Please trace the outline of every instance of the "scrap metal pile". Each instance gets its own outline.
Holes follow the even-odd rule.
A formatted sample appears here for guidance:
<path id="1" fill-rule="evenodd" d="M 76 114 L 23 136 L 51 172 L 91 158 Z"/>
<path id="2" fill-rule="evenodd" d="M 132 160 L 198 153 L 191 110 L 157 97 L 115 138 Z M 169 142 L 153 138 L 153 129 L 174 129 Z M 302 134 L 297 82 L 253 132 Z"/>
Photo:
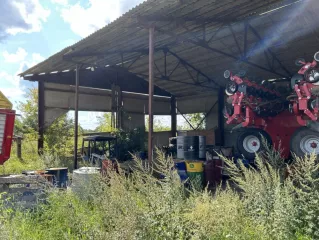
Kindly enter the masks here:
<path id="1" fill-rule="evenodd" d="M 234 74 L 227 69 L 224 74 L 224 77 L 229 80 L 225 91 L 228 96 L 224 113 L 227 120 L 226 124 L 234 124 L 233 130 L 244 127 L 245 131 L 237 138 L 237 149 L 246 159 L 254 159 L 255 153 L 263 150 L 262 137 L 277 149 L 281 149 L 283 157 L 288 158 L 292 152 L 299 156 L 314 152 L 319 155 L 319 125 L 318 121 L 319 113 L 319 70 L 318 66 L 319 58 L 319 52 L 316 52 L 313 62 L 307 62 L 303 59 L 296 59 L 296 65 L 301 67 L 297 74 L 290 79 L 290 83 L 287 84 L 287 80 L 278 80 L 264 81 L 260 84 L 252 81 L 244 77 L 244 73 Z"/>

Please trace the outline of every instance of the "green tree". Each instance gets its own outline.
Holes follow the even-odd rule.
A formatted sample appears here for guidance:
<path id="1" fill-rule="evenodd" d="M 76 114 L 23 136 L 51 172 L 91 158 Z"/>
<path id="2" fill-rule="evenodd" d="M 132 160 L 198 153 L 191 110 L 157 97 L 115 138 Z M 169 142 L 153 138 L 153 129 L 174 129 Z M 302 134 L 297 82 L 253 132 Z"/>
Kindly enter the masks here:
<path id="1" fill-rule="evenodd" d="M 66 155 L 72 154 L 72 152 L 74 144 L 73 138 L 74 134 L 74 124 L 73 119 L 68 118 L 67 114 L 63 114 L 63 115 L 56 119 L 45 131 L 45 137 L 44 135 L 46 150 L 50 150 L 50 153 L 56 153 L 61 156 L 61 155 L 65 156 Z M 79 135 L 81 132 L 81 128 L 79 125 Z"/>
<path id="2" fill-rule="evenodd" d="M 189 125 L 191 124 L 196 130 L 197 126 L 199 130 L 205 129 L 205 120 L 203 120 L 205 116 L 204 113 L 194 113 L 192 114 L 184 114 L 184 116 L 187 120 L 181 127 L 181 129 L 186 130 L 193 130 L 193 128 Z"/>
<path id="3" fill-rule="evenodd" d="M 154 116 L 153 121 L 153 130 L 154 132 L 169 131 L 171 130 L 171 127 L 164 124 L 163 125 L 162 118 L 163 117 L 158 116 Z M 148 124 L 149 120 L 149 116 L 147 114 L 145 117 L 145 129 L 147 132 L 149 128 Z"/>
<path id="4" fill-rule="evenodd" d="M 65 155 L 65 153 L 70 151 L 67 149 L 72 149 L 73 145 L 73 141 L 72 137 L 74 136 L 73 120 L 68 117 L 67 114 L 63 114 L 63 115 L 57 118 L 49 127 L 45 129 L 45 135 L 44 137 L 46 150 L 48 150 L 52 153 L 62 154 Z M 32 138 L 37 138 L 38 120 L 38 92 L 36 88 L 32 88 L 27 91 L 26 96 L 26 102 L 19 102 L 18 109 L 21 113 L 21 117 L 18 118 L 15 123 L 15 134 L 22 134 L 29 138 L 32 136 Z M 79 127 L 79 132 L 81 132 L 81 127 Z"/>
<path id="5" fill-rule="evenodd" d="M 105 113 L 100 117 L 98 117 L 98 125 L 95 130 L 97 132 L 113 132 L 114 128 L 113 130 L 111 122 L 112 120 L 111 113 Z"/>
<path id="6" fill-rule="evenodd" d="M 19 102 L 18 109 L 21 113 L 21 117 L 16 120 L 15 124 L 17 133 L 23 134 L 24 133 L 32 133 L 37 131 L 38 125 L 38 92 L 36 88 L 31 88 L 33 89 L 28 89 L 28 90 L 25 96 L 26 100 L 25 102 Z"/>

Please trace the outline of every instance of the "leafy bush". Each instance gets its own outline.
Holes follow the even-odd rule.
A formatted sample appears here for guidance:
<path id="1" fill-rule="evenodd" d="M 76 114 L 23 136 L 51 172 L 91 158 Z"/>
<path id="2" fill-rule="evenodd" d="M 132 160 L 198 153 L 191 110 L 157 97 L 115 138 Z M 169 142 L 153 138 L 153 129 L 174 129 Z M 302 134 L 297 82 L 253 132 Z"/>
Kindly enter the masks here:
<path id="1" fill-rule="evenodd" d="M 0 174 L 21 174 L 22 171 L 27 170 L 39 170 L 52 167 L 69 167 L 69 169 L 72 169 L 72 155 L 68 155 L 67 151 L 61 148 L 60 151 L 50 151 L 47 149 L 40 157 L 37 149 L 37 134 L 25 134 L 22 143 L 22 157 L 20 160 L 17 155 L 17 146 L 16 142 L 13 142 L 10 159 L 4 163 L 3 167 L 0 167 Z"/>
<path id="2" fill-rule="evenodd" d="M 220 186 L 215 192 L 185 188 L 173 167 L 175 162 L 170 158 L 166 158 L 163 153 L 157 152 L 155 161 L 152 166 L 136 159 L 136 168 L 131 175 L 127 176 L 121 171 L 117 173 L 108 171 L 106 176 L 97 176 L 83 185 L 80 192 L 49 190 L 47 204 L 39 204 L 36 210 L 27 212 L 17 209 L 10 209 L 0 206 L 0 226 L 3 239 L 266 239 L 318 239 L 318 215 L 319 211 L 318 198 L 318 167 L 315 156 L 296 158 L 292 166 L 288 167 L 289 177 L 285 174 L 287 166 L 281 158 L 274 152 L 267 152 L 262 155 L 258 155 L 256 159 L 256 168 L 251 167 L 247 168 L 240 162 L 236 164 L 230 160 L 224 159 L 227 163 L 233 181 L 238 185 L 235 189 L 230 183 L 224 187 Z M 153 176 L 160 173 L 165 178 L 158 178 Z M 268 156 L 278 156 L 269 161 Z"/>
<path id="3" fill-rule="evenodd" d="M 24 170 L 36 170 L 43 169 L 44 167 L 43 161 L 39 158 L 37 148 L 37 135 L 30 134 L 26 134 L 23 141 L 22 142 L 22 159 L 18 159 L 17 152 L 16 148 L 17 148 L 15 141 L 13 144 L 11 151 L 11 156 L 9 160 L 4 163 L 3 167 L 0 167 L 0 174 L 11 174 L 20 173 Z"/>
<path id="4" fill-rule="evenodd" d="M 299 228 L 299 232 L 307 235 L 312 237 L 312 239 L 319 239 L 319 171 L 319 167 L 316 155 L 312 154 L 304 157 L 304 158 L 295 157 L 295 161 L 294 165 L 289 168 L 291 179 L 295 187 L 296 195 L 296 201 L 295 205 L 297 216 L 295 220 L 296 224 Z"/>
<path id="5" fill-rule="evenodd" d="M 144 129 L 140 128 L 137 128 L 129 131 L 119 130 L 115 131 L 114 134 L 117 138 L 117 143 L 119 151 L 119 156 L 117 157 L 121 160 L 127 160 L 132 158 L 132 153 L 141 152 L 141 151 L 145 151 L 145 133 Z"/>
<path id="6" fill-rule="evenodd" d="M 293 239 L 295 229 L 294 228 L 293 221 L 296 216 L 294 192 L 294 188 L 289 179 L 282 181 L 282 164 L 279 164 L 280 158 L 275 165 L 274 162 L 264 158 L 261 155 L 257 155 L 255 160 L 256 168 L 251 167 L 247 168 L 241 161 L 238 165 L 228 159 L 224 159 L 229 167 L 228 171 L 231 172 L 232 177 L 242 191 L 242 201 L 244 205 L 246 213 L 249 216 L 256 222 L 260 223 L 263 227 L 266 234 L 272 239 Z"/>

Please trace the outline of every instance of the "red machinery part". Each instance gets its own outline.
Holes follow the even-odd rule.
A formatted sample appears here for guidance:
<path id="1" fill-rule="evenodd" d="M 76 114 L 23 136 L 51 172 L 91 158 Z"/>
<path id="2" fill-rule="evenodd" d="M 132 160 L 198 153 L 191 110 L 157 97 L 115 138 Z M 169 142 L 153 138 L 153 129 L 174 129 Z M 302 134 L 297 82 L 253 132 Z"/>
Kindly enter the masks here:
<path id="1" fill-rule="evenodd" d="M 317 60 L 318 62 L 319 52 L 317 52 L 314 57 L 314 60 L 311 62 L 306 62 L 302 59 L 297 59 L 296 62 L 297 65 L 302 67 L 298 72 L 302 79 L 298 79 L 298 74 L 296 79 L 293 80 L 294 76 L 292 79 L 292 86 L 294 91 L 296 95 L 296 98 L 292 98 L 291 100 L 293 108 L 293 112 L 297 117 L 298 123 L 302 126 L 307 126 L 309 121 L 318 121 L 318 114 L 319 110 L 317 106 L 310 108 L 311 102 L 312 101 L 319 98 L 316 96 L 312 96 L 311 90 L 318 88 L 318 79 L 314 75 L 312 79 L 309 75 L 314 70 L 318 75 Z"/>
<path id="2" fill-rule="evenodd" d="M 286 110 L 273 117 L 269 117 L 266 122 L 264 126 L 260 125 L 252 125 L 245 128 L 246 130 L 238 137 L 237 142 L 237 148 L 241 154 L 243 154 L 245 158 L 249 160 L 253 160 L 255 156 L 255 151 L 258 152 L 263 150 L 261 136 L 262 134 L 266 141 L 270 144 L 277 150 L 281 152 L 281 156 L 286 160 L 290 155 L 290 150 L 291 138 L 295 132 L 300 126 L 297 121 L 294 115 L 287 110 Z M 250 147 L 246 144 L 252 144 L 250 148 L 251 152 L 245 149 Z M 257 141 L 245 141 L 248 139 L 254 139 Z"/>
<path id="3" fill-rule="evenodd" d="M 290 148 L 290 144 L 291 138 L 296 130 L 300 127 L 294 114 L 292 114 L 288 111 L 286 110 L 271 119 L 267 120 L 267 125 L 264 129 L 270 136 L 271 137 L 274 148 L 281 151 L 281 156 L 285 159 L 289 157 L 291 149 Z"/>
<path id="4" fill-rule="evenodd" d="M 13 138 L 13 134 L 15 117 L 15 111 L 13 110 L 4 109 L 0 109 L 0 165 L 3 165 L 5 161 L 6 161 L 10 158 L 11 148 Z"/>
<path id="5" fill-rule="evenodd" d="M 254 151 L 258 152 L 262 150 L 261 133 L 265 136 L 268 143 L 273 145 L 274 149 L 281 151 L 281 156 L 287 159 L 290 155 L 290 141 L 293 134 L 300 127 L 295 115 L 290 113 L 288 108 L 285 110 L 278 111 L 275 115 L 271 115 L 272 106 L 271 101 L 277 101 L 270 99 L 270 101 L 258 96 L 261 92 L 274 94 L 272 95 L 279 97 L 280 95 L 276 90 L 270 89 L 262 85 L 259 85 L 246 79 L 244 80 L 230 73 L 230 80 L 238 84 L 243 84 L 256 90 L 255 94 L 252 95 L 248 92 L 240 92 L 239 89 L 230 96 L 228 98 L 228 102 L 232 104 L 233 110 L 231 114 L 226 113 L 227 120 L 227 124 L 239 124 L 232 129 L 243 127 L 248 129 L 240 135 L 237 140 L 237 147 L 240 153 L 244 155 L 244 157 L 250 160 L 254 158 L 255 154 Z M 269 115 L 258 115 L 256 109 L 259 105 L 265 108 L 265 113 L 269 108 Z M 301 93 L 306 95 L 306 98 L 309 97 L 309 92 L 302 88 Z M 253 139 L 258 139 L 258 143 L 252 140 Z M 262 104 L 263 102 L 267 103 L 267 100 L 269 105 Z M 284 108 L 284 100 L 281 101 Z M 253 145 L 249 149 L 249 144 Z"/>

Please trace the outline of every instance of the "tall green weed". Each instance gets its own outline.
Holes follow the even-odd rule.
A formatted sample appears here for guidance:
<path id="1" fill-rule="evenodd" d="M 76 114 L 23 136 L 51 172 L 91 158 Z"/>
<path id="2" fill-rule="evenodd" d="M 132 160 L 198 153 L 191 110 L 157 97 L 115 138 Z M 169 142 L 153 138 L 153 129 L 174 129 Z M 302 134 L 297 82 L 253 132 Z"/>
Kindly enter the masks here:
<path id="1" fill-rule="evenodd" d="M 49 190 L 47 204 L 39 204 L 37 209 L 28 212 L 17 209 L 7 209 L 0 212 L 0 225 L 4 239 L 185 239 L 282 239 L 318 239 L 318 167 L 315 156 L 296 158 L 293 164 L 289 168 L 279 154 L 270 151 L 256 157 L 255 167 L 245 167 L 240 161 L 236 164 L 228 159 L 224 159 L 228 166 L 228 170 L 231 174 L 231 180 L 237 184 L 235 188 L 228 184 L 224 187 L 220 186 L 214 193 L 207 189 L 187 188 L 180 181 L 172 159 L 159 152 L 152 166 L 135 158 L 136 166 L 132 174 L 128 176 L 120 169 L 118 173 L 109 171 L 105 177 L 99 175 L 82 185 L 82 190 L 75 192 L 70 190 L 64 191 Z M 287 178 L 286 169 L 290 175 Z M 269 160 L 269 155 L 274 158 Z"/>

